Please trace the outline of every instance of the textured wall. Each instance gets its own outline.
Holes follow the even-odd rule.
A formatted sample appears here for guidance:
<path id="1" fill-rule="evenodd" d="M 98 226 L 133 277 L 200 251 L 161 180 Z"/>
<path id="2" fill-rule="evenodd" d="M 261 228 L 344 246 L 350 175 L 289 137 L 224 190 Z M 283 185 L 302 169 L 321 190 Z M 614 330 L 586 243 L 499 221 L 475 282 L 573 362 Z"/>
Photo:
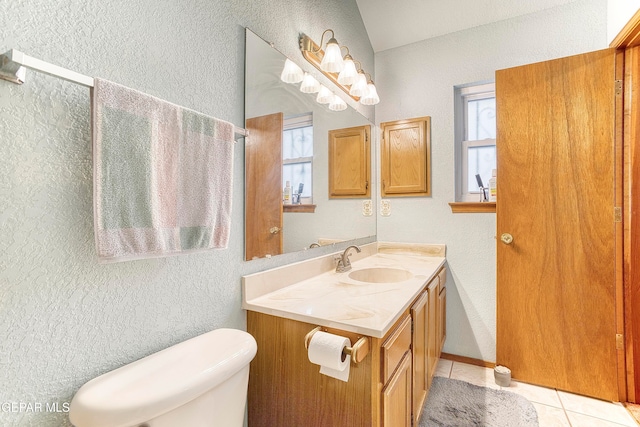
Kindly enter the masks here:
<path id="1" fill-rule="evenodd" d="M 610 43 L 615 38 L 625 25 L 638 10 L 640 7 L 640 0 L 608 0 L 608 11 L 607 18 L 608 22 L 607 35 L 607 42 Z"/>
<path id="2" fill-rule="evenodd" d="M 391 217 L 378 217 L 378 240 L 390 240 L 441 243 L 447 244 L 447 258 L 450 269 L 447 309 L 447 341 L 443 351 L 490 361 L 495 361 L 495 214 L 452 214 L 447 202 L 454 201 L 454 85 L 493 79 L 495 70 L 605 48 L 607 5 L 606 0 L 582 0 L 537 13 L 471 29 L 386 51 L 376 54 L 376 80 L 382 101 L 376 108 L 376 123 L 405 118 L 424 116 L 432 116 L 432 198 L 391 199 Z"/>
<path id="3" fill-rule="evenodd" d="M 45 404 L 58 404 L 61 412 L 81 384 L 98 375 L 190 337 L 218 327 L 245 328 L 245 315 L 241 309 L 240 276 L 304 258 L 299 254 L 243 263 L 243 143 L 235 144 L 234 198 L 231 243 L 227 250 L 167 258 L 98 266 L 93 245 L 92 174 L 88 89 L 31 71 L 23 87 L 0 81 L 0 379 L 0 403 L 32 404 L 20 410 L 0 405 L 0 426 L 68 426 L 67 413 L 45 411 Z M 24 0 L 2 3 L 0 17 L 0 52 L 13 47 L 33 56 L 93 76 L 103 77 L 242 126 L 244 114 L 244 26 L 250 27 L 292 57 L 298 57 L 298 32 L 304 32 L 318 38 L 325 28 L 332 27 L 370 71 L 373 67 L 373 55 L 355 1 L 329 0 L 314 1 L 290 0 L 277 2 L 212 0 L 165 1 L 145 0 Z"/>

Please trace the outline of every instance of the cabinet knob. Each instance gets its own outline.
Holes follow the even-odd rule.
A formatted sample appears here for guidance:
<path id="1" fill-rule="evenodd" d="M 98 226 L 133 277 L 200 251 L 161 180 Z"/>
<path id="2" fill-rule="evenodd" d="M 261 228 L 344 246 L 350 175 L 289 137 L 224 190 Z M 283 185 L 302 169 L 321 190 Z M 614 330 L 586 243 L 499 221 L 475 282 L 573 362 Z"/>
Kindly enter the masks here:
<path id="1" fill-rule="evenodd" d="M 508 245 L 512 243 L 513 241 L 513 237 L 511 234 L 507 233 L 503 233 L 500 238 L 503 243 Z"/>
<path id="2" fill-rule="evenodd" d="M 280 232 L 281 230 L 281 228 L 276 226 L 269 228 L 269 232 L 272 234 L 276 234 Z"/>

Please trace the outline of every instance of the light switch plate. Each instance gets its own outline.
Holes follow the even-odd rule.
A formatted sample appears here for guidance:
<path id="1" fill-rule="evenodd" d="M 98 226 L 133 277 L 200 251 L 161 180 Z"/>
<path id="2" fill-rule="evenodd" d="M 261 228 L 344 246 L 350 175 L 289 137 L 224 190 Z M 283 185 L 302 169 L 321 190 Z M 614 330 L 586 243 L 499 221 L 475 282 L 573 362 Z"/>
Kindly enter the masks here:
<path id="1" fill-rule="evenodd" d="M 391 212 L 390 200 L 381 200 L 380 212 L 382 216 L 390 216 Z"/>
<path id="2" fill-rule="evenodd" d="M 372 216 L 373 212 L 372 211 L 372 201 L 370 200 L 365 200 L 363 201 L 362 212 L 363 216 Z"/>

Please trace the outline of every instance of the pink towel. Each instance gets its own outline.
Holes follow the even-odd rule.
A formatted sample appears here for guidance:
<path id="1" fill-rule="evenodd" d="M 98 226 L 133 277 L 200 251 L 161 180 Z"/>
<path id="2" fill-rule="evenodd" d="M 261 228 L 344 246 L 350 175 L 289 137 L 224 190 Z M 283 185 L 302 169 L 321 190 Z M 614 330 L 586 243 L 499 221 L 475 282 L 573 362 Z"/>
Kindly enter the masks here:
<path id="1" fill-rule="evenodd" d="M 180 253 L 227 247 L 230 232 L 234 128 L 233 124 L 204 115 L 108 81 L 96 78 L 92 94 L 94 201 L 94 224 L 97 253 L 100 262 L 110 262 L 175 255 Z"/>

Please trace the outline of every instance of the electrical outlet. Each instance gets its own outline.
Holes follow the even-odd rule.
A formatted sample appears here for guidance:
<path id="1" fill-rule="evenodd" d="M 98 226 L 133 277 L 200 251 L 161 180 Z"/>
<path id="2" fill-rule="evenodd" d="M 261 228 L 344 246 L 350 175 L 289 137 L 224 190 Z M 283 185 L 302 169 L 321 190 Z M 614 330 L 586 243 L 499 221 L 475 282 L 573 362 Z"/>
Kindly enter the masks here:
<path id="1" fill-rule="evenodd" d="M 372 211 L 372 201 L 370 200 L 364 200 L 363 203 L 362 212 L 363 216 L 372 216 L 373 212 Z"/>
<path id="2" fill-rule="evenodd" d="M 381 200 L 380 212 L 382 216 L 390 216 L 391 212 L 390 200 Z"/>

